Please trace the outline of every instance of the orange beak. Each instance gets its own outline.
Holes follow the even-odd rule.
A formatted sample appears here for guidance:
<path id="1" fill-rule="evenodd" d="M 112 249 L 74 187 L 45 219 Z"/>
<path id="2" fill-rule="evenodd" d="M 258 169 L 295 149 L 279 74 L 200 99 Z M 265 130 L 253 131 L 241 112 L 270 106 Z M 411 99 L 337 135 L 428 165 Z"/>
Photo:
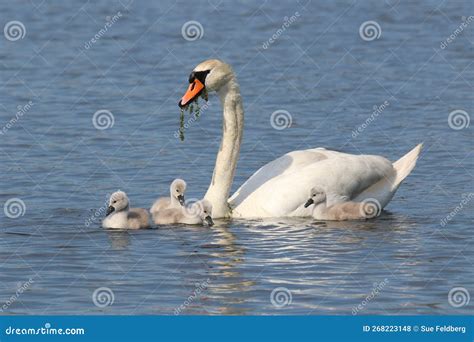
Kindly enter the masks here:
<path id="1" fill-rule="evenodd" d="M 204 88 L 205 87 L 203 83 L 196 78 L 189 86 L 186 92 L 178 104 L 180 108 L 184 107 L 193 101 L 196 97 L 200 95 L 201 92 Z"/>

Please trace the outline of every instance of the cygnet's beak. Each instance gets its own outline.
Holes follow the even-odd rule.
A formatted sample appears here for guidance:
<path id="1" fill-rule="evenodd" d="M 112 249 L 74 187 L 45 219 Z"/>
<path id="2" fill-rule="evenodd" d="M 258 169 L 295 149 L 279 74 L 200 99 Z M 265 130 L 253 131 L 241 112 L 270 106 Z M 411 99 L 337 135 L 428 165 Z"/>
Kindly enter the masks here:
<path id="1" fill-rule="evenodd" d="M 306 208 L 315 203 L 314 202 L 314 201 L 311 197 L 310 200 L 309 198 L 305 204 L 304 203 L 304 208 Z"/>
<path id="2" fill-rule="evenodd" d="M 179 202 L 183 207 L 185 203 L 185 200 L 184 195 L 178 195 L 177 198 Z"/>
<path id="3" fill-rule="evenodd" d="M 209 215 L 205 217 L 205 221 L 210 227 L 214 225 L 214 223 L 211 216 L 210 217 Z"/>
<path id="4" fill-rule="evenodd" d="M 109 215 L 116 210 L 115 209 L 113 206 L 109 206 L 107 209 L 106 214 L 107 217 Z"/>

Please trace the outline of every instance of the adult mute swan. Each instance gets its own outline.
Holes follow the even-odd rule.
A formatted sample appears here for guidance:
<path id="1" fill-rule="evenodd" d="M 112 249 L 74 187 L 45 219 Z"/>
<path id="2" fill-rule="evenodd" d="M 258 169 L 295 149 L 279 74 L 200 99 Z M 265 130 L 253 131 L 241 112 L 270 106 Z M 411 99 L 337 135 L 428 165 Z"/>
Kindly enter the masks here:
<path id="1" fill-rule="evenodd" d="M 367 155 L 355 155 L 318 148 L 290 152 L 264 165 L 256 172 L 228 199 L 233 180 L 242 140 L 244 117 L 244 113 L 240 91 L 235 74 L 229 65 L 219 60 L 212 59 L 203 62 L 196 66 L 189 76 L 189 88 L 179 102 L 180 108 L 187 107 L 204 92 L 215 92 L 219 95 L 223 110 L 223 135 L 216 161 L 211 183 L 204 198 L 212 204 L 214 218 L 230 217 L 245 218 L 257 218 L 291 216 L 312 216 L 313 209 L 304 207 L 309 188 L 318 185 L 325 188 L 328 206 L 352 200 L 358 202 L 371 198 L 379 202 L 382 209 L 389 202 L 401 183 L 413 169 L 421 150 L 421 143 L 394 164 L 381 156 Z"/>

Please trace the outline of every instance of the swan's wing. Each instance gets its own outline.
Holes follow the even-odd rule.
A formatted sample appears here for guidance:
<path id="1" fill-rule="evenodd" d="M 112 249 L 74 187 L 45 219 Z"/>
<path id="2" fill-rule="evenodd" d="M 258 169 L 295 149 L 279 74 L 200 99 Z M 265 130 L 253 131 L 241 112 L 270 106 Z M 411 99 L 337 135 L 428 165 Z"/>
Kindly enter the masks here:
<path id="1" fill-rule="evenodd" d="M 319 186 L 325 189 L 327 196 L 327 205 L 331 205 L 349 200 L 367 188 L 384 178 L 392 176 L 394 170 L 392 164 L 387 159 L 378 156 L 364 155 L 357 156 L 333 151 L 321 150 L 326 158 L 321 158 L 302 167 L 286 169 L 282 172 L 260 184 L 256 183 L 253 189 L 247 188 L 248 193 L 241 201 L 237 202 L 240 194 L 233 196 L 234 203 L 233 215 L 245 217 L 310 216 L 312 212 L 302 208 L 308 197 L 310 189 L 315 186 Z M 268 163 L 264 168 L 270 167 Z"/>
<path id="2" fill-rule="evenodd" d="M 329 151 L 322 148 L 316 148 L 314 149 L 302 150 L 290 152 L 270 162 L 263 166 L 252 175 L 232 196 L 229 200 L 229 202 L 233 207 L 238 205 L 244 201 L 249 195 L 268 181 L 282 175 L 289 174 L 317 162 L 327 159 L 332 155 L 333 151 Z"/>
<path id="3" fill-rule="evenodd" d="M 390 201 L 400 185 L 403 181 L 411 172 L 414 168 L 421 152 L 423 144 L 418 144 L 417 146 L 397 161 L 393 163 L 394 172 L 390 174 L 390 176 L 382 178 L 381 180 L 364 190 L 355 197 L 354 201 L 360 202 L 369 198 L 376 199 L 379 203 L 381 208 L 384 208 Z"/>

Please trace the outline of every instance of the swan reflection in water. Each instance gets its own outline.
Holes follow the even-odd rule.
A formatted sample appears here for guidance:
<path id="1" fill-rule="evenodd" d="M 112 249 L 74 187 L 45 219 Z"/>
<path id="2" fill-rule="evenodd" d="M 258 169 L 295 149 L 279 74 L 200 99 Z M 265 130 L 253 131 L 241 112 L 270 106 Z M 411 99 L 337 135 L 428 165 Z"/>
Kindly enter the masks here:
<path id="1" fill-rule="evenodd" d="M 303 218 L 279 218 L 250 220 L 234 219 L 216 219 L 213 228 L 197 226 L 166 226 L 155 229 L 128 231 L 107 231 L 112 249 L 118 254 L 139 250 L 143 244 L 142 254 L 137 254 L 131 262 L 148 270 L 154 284 L 161 285 L 155 291 L 164 291 L 175 305 L 162 308 L 163 303 L 157 301 L 158 311 L 171 313 L 194 294 L 198 283 L 202 287 L 198 294 L 179 314 L 220 314 L 239 315 L 261 312 L 280 314 L 286 313 L 272 305 L 270 298 L 273 289 L 283 287 L 292 292 L 292 313 L 330 312 L 339 300 L 337 293 L 343 290 L 347 297 L 347 313 L 370 292 L 374 282 L 391 279 L 393 270 L 381 264 L 376 269 L 365 266 L 383 258 L 395 258 L 400 260 L 400 268 L 393 274 L 406 276 L 409 269 L 403 266 L 408 262 L 419 262 L 410 258 L 413 252 L 423 247 L 423 241 L 417 240 L 411 232 L 417 228 L 413 220 L 384 211 L 379 218 L 365 221 L 320 221 Z M 383 293 L 378 296 L 380 301 L 388 300 Z M 123 281 L 133 281 L 124 274 Z M 372 250 L 372 254 L 362 253 L 368 249 Z M 154 292 L 150 289 L 152 301 Z"/>

